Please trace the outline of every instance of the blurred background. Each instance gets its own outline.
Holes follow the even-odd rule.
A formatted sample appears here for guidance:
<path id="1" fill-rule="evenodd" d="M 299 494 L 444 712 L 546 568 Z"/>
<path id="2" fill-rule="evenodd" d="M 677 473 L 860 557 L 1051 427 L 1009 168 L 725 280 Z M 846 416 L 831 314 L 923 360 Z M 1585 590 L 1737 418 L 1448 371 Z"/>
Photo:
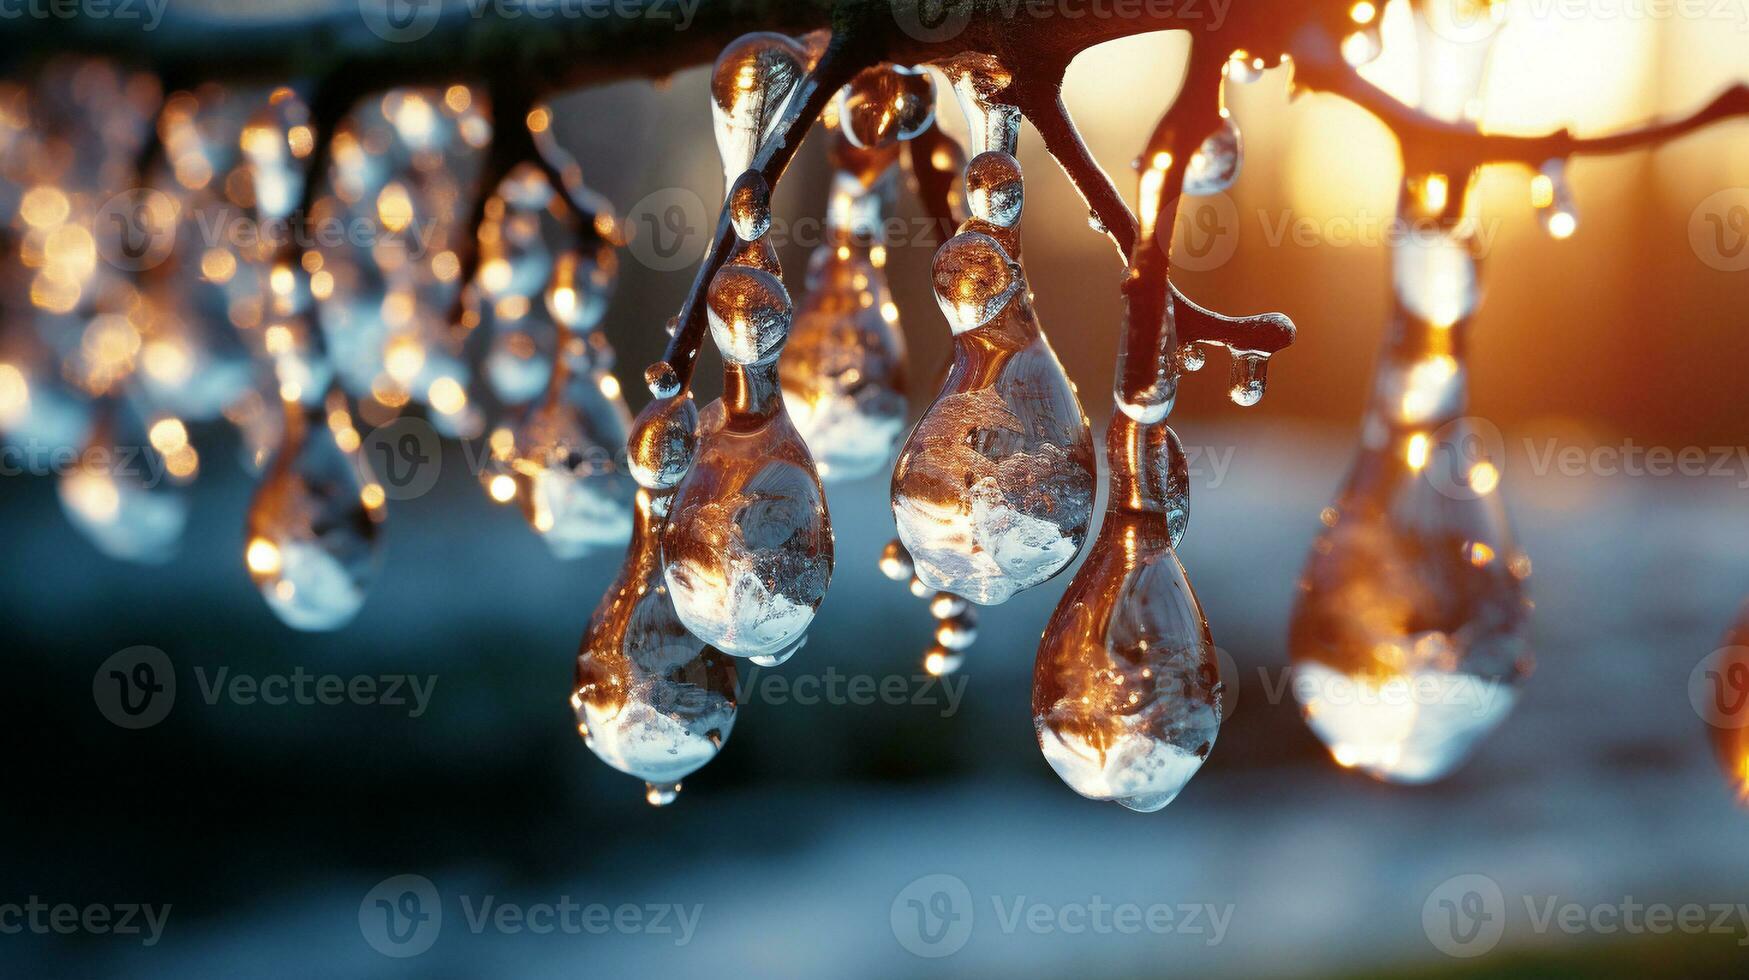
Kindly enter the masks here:
<path id="1" fill-rule="evenodd" d="M 744 702 L 730 742 L 668 808 L 651 809 L 636 782 L 601 765 L 581 744 L 565 701 L 576 642 L 616 560 L 555 561 L 514 511 L 488 501 L 452 444 L 436 490 L 390 508 L 385 566 L 362 614 L 342 633 L 298 635 L 271 616 L 240 565 L 251 481 L 218 463 L 204 470 L 180 554 L 150 570 L 104 560 L 63 520 L 50 479 L 0 479 L 8 554 L 0 611 L 23 680 L 6 694 L 13 723 L 0 902 L 170 904 L 158 943 L 114 935 L 0 935 L 5 972 L 33 976 L 556 976 L 667 972 L 737 976 L 1586 975 L 1740 971 L 1749 945 L 1749 837 L 1689 696 L 1691 672 L 1715 648 L 1749 587 L 1745 524 L 1749 272 L 1726 269 L 1737 242 L 1699 248 L 1690 232 L 1709 197 L 1749 186 L 1749 122 L 1730 121 L 1653 150 L 1572 162 L 1578 231 L 1551 241 L 1531 214 L 1528 171 L 1502 167 L 1483 176 L 1484 303 L 1472 327 L 1471 409 L 1506 435 L 1502 488 L 1534 567 L 1536 671 L 1514 712 L 1455 776 L 1430 787 L 1388 787 L 1333 765 L 1281 689 L 1295 576 L 1350 458 L 1389 301 L 1387 249 L 1366 234 L 1392 216 L 1400 167 L 1389 136 L 1369 115 L 1331 96 L 1289 96 L 1279 69 L 1228 97 L 1245 138 L 1245 168 L 1230 195 L 1231 257 L 1177 277 L 1187 295 L 1222 312 L 1286 311 L 1300 328 L 1257 408 L 1229 405 L 1220 369 L 1187 378 L 1172 423 L 1193 453 L 1193 522 L 1180 552 L 1238 689 L 1208 765 L 1166 811 L 1146 816 L 1076 798 L 1041 761 L 1030 725 L 1028 693 L 1036 641 L 1070 574 L 988 611 L 963 669 L 944 685 L 918 668 L 932 623 L 925 608 L 874 566 L 893 530 L 884 477 L 829 486 L 839 567 L 806 649 L 783 668 L 743 672 Z M 1576 17 L 1517 2 L 1497 43 L 1482 120 L 1495 131 L 1602 133 L 1689 111 L 1749 75 L 1749 10 Z M 555 103 L 557 137 L 630 224 L 682 188 L 710 202 L 721 187 L 701 68 L 654 85 L 623 82 Z M 1120 320 L 1117 257 L 1029 128 L 1024 135 L 1026 264 L 1042 322 L 1099 427 Z M 1178 86 L 1182 37 L 1120 41 L 1084 54 L 1070 70 L 1065 97 L 1094 153 L 1129 191 L 1128 163 Z M 433 683 L 428 706 L 208 704 L 200 684 L 224 668 L 237 675 L 414 676 Z M 628 377 L 657 356 L 693 273 L 644 266 L 627 248 L 607 326 Z M 139 644 L 164 650 L 177 670 L 176 703 L 164 721 L 138 732 L 115 726 L 93 704 L 93 673 L 114 652 Z M 889 274 L 910 347 L 914 412 L 926 405 L 949 340 L 926 279 L 932 241 L 893 246 Z M 405 959 L 380 954 L 360 913 L 390 878 L 427 878 L 443 912 L 430 949 Z M 1708 477 L 1562 472 L 1534 462 L 1551 440 L 1558 446 L 1701 448 L 1727 463 Z M 617 929 L 571 936 L 473 920 L 487 896 L 498 906 L 676 907 L 671 930 Z M 1484 875 L 1500 893 L 1497 944 L 1442 944 L 1439 900 L 1464 875 Z M 818 215 L 830 178 L 820 140 L 809 141 L 775 196 L 779 215 Z M 805 704 L 786 684 L 831 675 L 898 680 L 901 697 Z M 1076 926 L 1098 905 L 1171 908 L 1177 928 L 1133 933 Z M 1704 905 L 1706 928 L 1626 928 L 1597 908 Z M 1414 85 L 1395 4 L 1373 80 L 1407 94 Z M 964 935 L 922 936 L 908 901 L 938 894 Z M 779 250 L 794 289 L 809 250 Z M 706 354 L 699 397 L 714 397 L 718 361 Z M 1546 912 L 1581 907 L 1576 929 Z"/>

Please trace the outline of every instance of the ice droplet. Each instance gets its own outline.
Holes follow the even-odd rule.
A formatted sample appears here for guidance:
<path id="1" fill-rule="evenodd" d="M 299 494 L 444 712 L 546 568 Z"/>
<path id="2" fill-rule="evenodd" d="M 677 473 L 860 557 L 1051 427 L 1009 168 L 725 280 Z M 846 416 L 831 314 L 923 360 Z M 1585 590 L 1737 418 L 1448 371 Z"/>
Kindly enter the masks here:
<path id="1" fill-rule="evenodd" d="M 1250 84 L 1262 78 L 1263 68 L 1261 59 L 1255 58 L 1243 49 L 1233 51 L 1224 67 L 1225 78 L 1237 84 Z"/>
<path id="2" fill-rule="evenodd" d="M 1018 266 L 994 238 L 975 232 L 964 232 L 955 236 L 939 248 L 933 261 L 933 284 L 938 304 L 956 335 L 990 323 L 1025 285 Z"/>
<path id="3" fill-rule="evenodd" d="M 670 520 L 663 533 L 664 578 L 680 619 L 693 634 L 732 656 L 775 658 L 795 650 L 824 596 L 833 569 L 832 534 L 823 491 L 808 449 L 784 407 L 775 362 L 787 338 L 792 309 L 780 279 L 771 271 L 730 263 L 717 272 L 706 298 L 712 332 L 724 359 L 724 395 L 701 414 L 697 459 L 677 490 Z"/>
<path id="4" fill-rule="evenodd" d="M 589 749 L 613 768 L 656 784 L 672 786 L 714 758 L 730 734 L 736 715 L 736 663 L 685 631 L 663 586 L 660 553 L 661 512 L 669 498 L 638 492 L 634 532 L 620 574 L 602 598 L 587 626 L 578 655 L 571 702 Z"/>
<path id="5" fill-rule="evenodd" d="M 1069 586 L 1045 631 L 1034 675 L 1033 711 L 1037 738 L 1046 760 L 1070 788 L 1089 799 L 1113 801 L 1138 812 L 1153 812 L 1172 802 L 1206 759 L 1217 737 L 1221 718 L 1221 679 L 1206 621 L 1171 544 L 1160 514 L 1109 509 L 1090 555 Z"/>
<path id="6" fill-rule="evenodd" d="M 1092 515 L 1094 468 L 1090 430 L 1073 388 L 1039 326 L 1023 288 L 1024 282 L 999 245 L 985 236 L 967 232 L 944 244 L 936 263 L 938 298 L 952 321 L 963 310 L 954 335 L 955 357 L 939 394 L 909 435 L 893 473 L 892 498 L 898 533 L 913 557 L 925 591 L 948 590 L 980 604 L 995 604 L 1060 572 L 1080 549 Z"/>
<path id="7" fill-rule="evenodd" d="M 972 609 L 966 608 L 954 614 L 940 618 L 934 634 L 936 642 L 944 648 L 957 652 L 961 652 L 967 649 L 975 642 L 977 635 L 977 615 Z"/>
<path id="8" fill-rule="evenodd" d="M 793 308 L 787 291 L 778 277 L 762 269 L 726 263 L 715 275 L 706 295 L 707 312 L 713 338 L 726 361 L 739 365 L 765 365 L 775 360 L 787 340 Z"/>
<path id="9" fill-rule="evenodd" d="M 587 358 L 567 351 L 559 357 L 549 391 L 516 427 L 509 445 L 494 444 L 494 456 L 515 481 L 524 517 L 556 557 L 565 560 L 579 558 L 593 550 L 624 545 L 632 531 L 633 482 L 616 461 L 614 448 L 625 444 L 631 417 L 618 388 L 609 374 L 590 364 Z M 568 346 L 585 347 L 582 338 L 569 338 Z"/>
<path id="10" fill-rule="evenodd" d="M 1555 159 L 1545 163 L 1531 182 L 1531 196 L 1539 221 L 1545 232 L 1555 239 L 1563 240 L 1572 236 L 1578 228 L 1578 214 L 1565 174 L 1565 160 Z"/>
<path id="11" fill-rule="evenodd" d="M 671 490 L 678 485 L 690 468 L 696 449 L 699 414 L 691 394 L 678 392 L 678 385 L 676 394 L 654 399 L 638 414 L 627 440 L 628 470 L 641 487 L 653 491 Z"/>
<path id="12" fill-rule="evenodd" d="M 308 631 L 333 630 L 348 623 L 362 606 L 379 564 L 383 494 L 357 450 L 358 436 L 339 391 L 330 393 L 325 404 L 307 407 L 287 402 L 285 436 L 269 466 L 247 514 L 245 561 L 254 582 L 273 612 L 290 627 Z"/>
<path id="13" fill-rule="evenodd" d="M 843 135 L 857 148 L 875 148 L 914 138 L 933 122 L 935 101 L 932 81 L 926 70 L 887 63 L 863 69 L 838 95 L 837 115 Z"/>
<path id="14" fill-rule="evenodd" d="M 752 32 L 737 39 L 723 50 L 713 68 L 711 84 L 711 105 L 715 137 L 723 165 L 726 186 L 751 167 L 761 146 L 773 134 L 791 100 L 797 96 L 807 71 L 808 57 L 806 49 L 791 37 L 769 32 Z"/>
<path id="15" fill-rule="evenodd" d="M 881 573 L 894 582 L 907 581 L 914 575 L 912 559 L 900 540 L 892 539 L 885 547 L 878 563 Z"/>
<path id="16" fill-rule="evenodd" d="M 972 215 L 1002 227 L 1011 227 L 1020 219 L 1024 201 L 1023 179 L 1018 161 L 1008 153 L 990 150 L 973 158 L 967 166 L 965 172 L 967 202 Z"/>
<path id="17" fill-rule="evenodd" d="M 1233 351 L 1229 392 L 1230 399 L 1234 404 L 1244 407 L 1254 406 L 1260 402 L 1265 392 L 1267 376 L 1268 354 L 1261 352 Z"/>
<path id="18" fill-rule="evenodd" d="M 899 329 L 897 308 L 888 290 L 885 271 L 871 262 L 869 245 L 827 243 L 817 249 L 810 265 L 807 291 L 798 312 L 791 337 L 778 368 L 787 407 L 816 460 L 822 477 L 830 481 L 859 479 L 881 470 L 891 459 L 904 432 L 907 412 L 904 341 Z"/>
<path id="19" fill-rule="evenodd" d="M 647 388 L 654 397 L 664 399 L 673 397 L 681 391 L 681 384 L 677 373 L 672 365 L 665 361 L 657 361 L 647 367 L 644 376 Z"/>
<path id="20" fill-rule="evenodd" d="M 151 445 L 144 422 L 124 398 L 112 398 L 100 409 L 85 445 L 73 465 L 62 470 L 56 490 L 68 521 L 102 553 L 110 558 L 146 564 L 160 564 L 174 557 L 187 521 L 189 501 L 167 471 L 167 459 Z"/>
<path id="21" fill-rule="evenodd" d="M 772 218 L 767 181 L 756 171 L 749 170 L 741 174 L 731 186 L 728 196 L 728 205 L 731 222 L 738 238 L 744 242 L 753 242 L 764 236 L 769 229 Z"/>
<path id="22" fill-rule="evenodd" d="M 1241 135 L 1235 119 L 1224 117 L 1219 127 L 1206 138 L 1187 163 L 1183 180 L 1183 193 L 1187 195 L 1211 195 L 1228 190 L 1236 180 L 1241 169 L 1243 156 Z"/>
<path id="23" fill-rule="evenodd" d="M 679 782 L 665 783 L 647 782 L 646 787 L 646 801 L 651 805 L 657 807 L 663 807 L 674 803 L 682 787 Z"/>
<path id="24" fill-rule="evenodd" d="M 969 152 L 975 156 L 994 149 L 1013 155 L 1017 152 L 1021 113 L 1017 107 L 997 100 L 1012 80 L 1012 75 L 994 56 L 964 52 L 942 65 L 968 123 L 969 133 Z"/>

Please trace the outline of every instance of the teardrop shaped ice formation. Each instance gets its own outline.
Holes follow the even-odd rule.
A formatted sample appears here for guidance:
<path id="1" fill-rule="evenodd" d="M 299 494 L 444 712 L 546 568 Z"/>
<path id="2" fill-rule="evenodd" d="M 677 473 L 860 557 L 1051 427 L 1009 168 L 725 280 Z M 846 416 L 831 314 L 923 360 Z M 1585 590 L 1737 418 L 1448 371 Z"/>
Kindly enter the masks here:
<path id="1" fill-rule="evenodd" d="M 962 233 L 942 246 L 934 263 L 937 300 L 954 328 L 954 358 L 939 395 L 908 436 L 893 473 L 892 500 L 899 535 L 915 562 L 917 576 L 932 590 L 949 591 L 981 604 L 996 604 L 1061 572 L 1079 551 L 1091 522 L 1095 480 L 1091 435 L 1075 391 L 1040 328 L 1025 293 L 1023 276 L 998 243 L 981 233 Z"/>
<path id="2" fill-rule="evenodd" d="M 384 492 L 369 476 L 369 468 L 358 452 L 359 440 L 343 397 L 336 390 L 321 404 L 307 407 L 287 402 L 284 440 L 269 467 L 248 511 L 245 561 L 254 582 L 275 614 L 291 628 L 309 631 L 336 630 L 350 621 L 362 606 L 378 569 Z"/>
<path id="3" fill-rule="evenodd" d="M 1236 121 L 1229 116 L 1223 116 L 1221 125 L 1206 138 L 1187 163 L 1183 180 L 1183 194 L 1196 196 L 1216 194 L 1230 189 L 1240 173 L 1243 157 L 1241 136 Z"/>
<path id="4" fill-rule="evenodd" d="M 574 252 L 560 255 L 546 299 L 559 326 L 559 347 L 546 393 L 507 437 L 498 432 L 490 439 L 495 483 L 501 474 L 510 478 L 525 517 L 556 557 L 565 560 L 581 557 L 594 549 L 622 546 L 631 535 L 633 482 L 616 458 L 618 447 L 625 445 L 631 420 L 618 380 L 610 373 L 614 355 L 605 335 L 591 326 L 574 329 L 569 325 L 590 323 L 576 310 L 582 285 L 576 272 L 580 260 Z"/>
<path id="5" fill-rule="evenodd" d="M 1499 433 L 1465 418 L 1464 372 L 1459 358 L 1474 300 L 1475 262 L 1454 231 L 1433 239 L 1422 236 L 1397 244 L 1393 256 L 1398 296 L 1363 430 L 1362 448 L 1307 560 L 1290 624 L 1296 695 L 1308 724 L 1340 764 L 1390 782 L 1421 783 L 1439 779 L 1456 768 L 1509 711 L 1534 662 L 1527 644 L 1530 606 L 1525 584 L 1531 565 L 1515 542 L 1498 489 L 1502 460 Z M 1457 277 L 1421 275 L 1431 250 Z"/>
<path id="6" fill-rule="evenodd" d="M 751 167 L 761 145 L 774 131 L 790 101 L 799 95 L 810 59 L 807 50 L 793 38 L 772 32 L 755 32 L 741 36 L 724 49 L 716 61 L 711 77 L 711 106 L 715 137 L 724 168 L 725 186 Z"/>
<path id="7" fill-rule="evenodd" d="M 581 734 L 589 748 L 610 767 L 660 786 L 682 780 L 715 757 L 732 731 L 737 705 L 735 660 L 711 648 L 688 632 L 678 619 L 663 580 L 659 541 L 668 495 L 637 492 L 635 526 L 624 564 L 588 624 L 578 653 L 571 702 Z M 672 800 L 672 792 L 652 789 L 651 804 L 662 805 Z"/>
<path id="8" fill-rule="evenodd" d="M 1113 484 L 1100 532 L 1046 628 L 1035 665 L 1033 703 L 1035 729 L 1045 759 L 1070 788 L 1090 799 L 1114 801 L 1134 811 L 1151 812 L 1170 804 L 1205 761 L 1215 741 L 1221 720 L 1221 679 L 1207 622 L 1172 546 L 1182 532 L 1187 471 L 1182 450 L 1164 422 L 1144 425 L 1118 412 L 1113 418 L 1107 437 Z"/>
<path id="9" fill-rule="evenodd" d="M 662 543 L 666 583 L 680 619 L 692 633 L 723 652 L 736 656 L 776 658 L 795 651 L 825 594 L 832 571 L 833 541 L 824 495 L 808 449 L 784 408 L 775 365 L 786 340 L 793 308 L 779 278 L 763 269 L 729 263 L 718 271 L 707 292 L 708 323 L 725 365 L 725 395 L 702 412 L 696 460 L 679 486 Z"/>
<path id="10" fill-rule="evenodd" d="M 86 444 L 73 465 L 62 471 L 57 488 L 62 507 L 71 524 L 107 557 L 146 564 L 160 564 L 174 557 L 187 520 L 188 502 L 169 469 L 169 460 L 154 447 L 142 420 L 124 398 L 115 397 L 100 410 Z"/>
<path id="11" fill-rule="evenodd" d="M 786 406 L 816 460 L 821 477 L 827 481 L 857 479 L 877 472 L 890 460 L 902 436 L 907 411 L 905 347 L 897 310 L 887 285 L 885 240 L 881 219 L 894 190 L 897 152 L 859 150 L 835 134 L 831 152 L 836 174 L 827 211 L 828 236 L 810 258 L 804 295 L 779 370 Z"/>

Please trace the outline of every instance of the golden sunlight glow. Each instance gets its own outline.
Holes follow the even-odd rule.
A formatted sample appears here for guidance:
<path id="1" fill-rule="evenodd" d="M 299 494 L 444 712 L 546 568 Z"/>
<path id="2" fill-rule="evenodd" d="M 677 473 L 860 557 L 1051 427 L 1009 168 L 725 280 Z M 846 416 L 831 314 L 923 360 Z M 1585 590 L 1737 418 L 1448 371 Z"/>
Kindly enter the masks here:
<path id="1" fill-rule="evenodd" d="M 466 394 L 460 383 L 451 377 L 445 376 L 432 381 L 427 391 L 427 400 L 434 409 L 444 415 L 454 415 L 466 408 L 468 401 Z"/>
<path id="2" fill-rule="evenodd" d="M 489 492 L 492 499 L 500 503 L 508 503 L 516 497 L 516 484 L 513 478 L 503 473 L 493 476 L 489 483 Z"/>
<path id="3" fill-rule="evenodd" d="M 1360 0 L 1350 8 L 1350 16 L 1354 23 L 1363 25 L 1370 24 L 1376 19 L 1378 12 L 1377 7 L 1368 0 Z"/>
<path id="4" fill-rule="evenodd" d="M 188 434 L 185 426 L 179 419 L 171 417 L 159 420 L 152 425 L 149 431 L 149 440 L 154 448 L 165 454 L 174 454 L 188 445 Z"/>
<path id="5" fill-rule="evenodd" d="M 11 428 L 28 416 L 30 408 L 30 398 L 28 382 L 21 370 L 13 364 L 0 362 L 0 427 Z"/>
<path id="6" fill-rule="evenodd" d="M 397 233 L 405 229 L 411 224 L 414 214 L 413 202 L 405 186 L 398 181 L 392 181 L 379 192 L 376 203 L 379 220 L 391 232 Z"/>
<path id="7" fill-rule="evenodd" d="M 1499 469 L 1490 462 L 1484 460 L 1476 463 L 1471 467 L 1468 476 L 1469 485 L 1473 491 L 1480 495 L 1487 495 L 1497 488 L 1500 478 Z"/>
<path id="8" fill-rule="evenodd" d="M 248 569 L 257 576 L 270 576 L 278 573 L 283 564 L 280 549 L 272 542 L 262 537 L 253 537 L 247 545 L 245 556 Z"/>
<path id="9" fill-rule="evenodd" d="M 1429 458 L 1430 446 L 1429 437 L 1424 433 L 1416 433 L 1408 440 L 1405 457 L 1407 463 L 1412 470 L 1418 472 L 1425 468 Z"/>

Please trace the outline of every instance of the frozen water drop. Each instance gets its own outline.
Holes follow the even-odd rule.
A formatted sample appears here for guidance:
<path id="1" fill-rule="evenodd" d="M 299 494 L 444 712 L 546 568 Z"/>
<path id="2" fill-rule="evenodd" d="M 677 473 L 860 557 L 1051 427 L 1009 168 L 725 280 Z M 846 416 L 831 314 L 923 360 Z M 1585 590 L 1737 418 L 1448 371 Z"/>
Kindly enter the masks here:
<path id="1" fill-rule="evenodd" d="M 648 366 L 645 371 L 644 378 L 648 389 L 654 397 L 661 399 L 672 398 L 680 393 L 681 385 L 677 372 L 672 365 L 665 361 L 657 361 Z"/>
<path id="2" fill-rule="evenodd" d="M 931 594 L 931 587 L 920 577 L 913 575 L 910 579 L 908 586 L 911 593 L 918 598 L 925 598 Z"/>
<path id="3" fill-rule="evenodd" d="M 1004 91 L 1012 80 L 1012 74 L 992 55 L 967 53 L 956 56 L 942 67 L 950 80 L 969 127 L 969 152 L 974 155 L 998 149 L 1013 156 L 1017 150 L 1021 115 L 1017 107 L 1002 100 Z"/>
<path id="4" fill-rule="evenodd" d="M 1242 166 L 1243 152 L 1241 135 L 1235 120 L 1229 116 L 1223 118 L 1219 127 L 1209 135 L 1192 155 L 1186 167 L 1183 182 L 1183 193 L 1187 195 L 1211 195 L 1228 190 L 1236 180 Z"/>
<path id="5" fill-rule="evenodd" d="M 1206 354 L 1202 346 L 1196 343 L 1182 345 L 1178 350 L 1179 367 L 1184 371 L 1193 373 L 1201 370 L 1206 365 Z"/>
<path id="6" fill-rule="evenodd" d="M 188 502 L 184 493 L 166 474 L 167 459 L 150 442 L 144 422 L 125 401 L 112 399 L 100 411 L 87 442 L 72 465 L 62 469 L 56 491 L 69 522 L 109 558 L 147 564 L 160 564 L 174 557 L 187 521 Z"/>
<path id="7" fill-rule="evenodd" d="M 1230 56 L 1224 67 L 1224 74 L 1227 79 L 1239 84 L 1249 84 L 1261 79 L 1263 72 L 1262 61 L 1243 50 L 1235 50 Z"/>
<path id="8" fill-rule="evenodd" d="M 958 613 L 941 619 L 938 623 L 934 634 L 936 642 L 942 647 L 957 652 L 966 650 L 975 642 L 977 634 L 977 614 L 969 608 L 962 610 Z"/>
<path id="9" fill-rule="evenodd" d="M 1265 393 L 1268 356 L 1260 352 L 1248 352 L 1238 351 L 1233 353 L 1229 392 L 1230 400 L 1236 405 L 1248 407 L 1259 404 Z"/>
<path id="10" fill-rule="evenodd" d="M 728 197 L 730 219 L 738 238 L 745 242 L 753 242 L 763 237 L 769 229 L 772 217 L 769 196 L 769 188 L 763 176 L 756 171 L 749 170 L 741 174 L 732 185 Z"/>
<path id="11" fill-rule="evenodd" d="M 883 63 L 864 69 L 839 93 L 837 110 L 841 131 L 856 148 L 872 148 L 884 146 L 916 136 L 929 126 L 934 116 L 933 83 L 925 69 Z"/>
<path id="12" fill-rule="evenodd" d="M 946 619 L 957 615 L 969 609 L 969 605 L 965 599 L 950 592 L 937 592 L 930 600 L 930 611 L 933 616 L 939 619 Z"/>
<path id="13" fill-rule="evenodd" d="M 995 319 L 1012 298 L 1024 288 L 1024 281 L 1019 268 L 995 239 L 975 232 L 966 232 L 955 236 L 938 249 L 933 262 L 933 284 L 938 304 L 956 334 L 977 328 Z"/>
<path id="14" fill-rule="evenodd" d="M 680 624 L 663 583 L 659 538 L 667 497 L 638 492 L 634 532 L 618 577 L 605 593 L 587 626 L 578 654 L 571 703 L 589 749 L 613 768 L 657 784 L 674 784 L 714 758 L 730 735 L 736 716 L 736 667 L 733 659 L 706 646 Z"/>
<path id="15" fill-rule="evenodd" d="M 310 631 L 335 630 L 350 621 L 362 606 L 378 569 L 384 492 L 369 476 L 368 464 L 357 454 L 358 438 L 342 395 L 331 393 L 325 407 L 287 404 L 285 434 L 248 511 L 244 560 L 254 582 L 273 611 L 291 628 Z"/>
<path id="16" fill-rule="evenodd" d="M 714 65 L 711 82 L 711 105 L 714 130 L 727 184 L 751 167 L 761 147 L 779 125 L 790 102 L 798 95 L 809 61 L 806 49 L 791 37 L 769 32 L 755 32 L 741 36 L 724 49 Z"/>
<path id="17" fill-rule="evenodd" d="M 972 215 L 1002 227 L 1011 227 L 1019 220 L 1023 206 L 1024 192 L 1022 175 L 1018 161 L 1007 153 L 991 150 L 973 158 L 967 166 L 965 172 L 967 202 Z"/>
<path id="18" fill-rule="evenodd" d="M 653 491 L 669 490 L 678 485 L 690 468 L 696 448 L 699 417 L 695 402 L 690 395 L 678 393 L 670 396 L 657 398 L 646 405 L 635 421 L 627 440 L 628 470 L 641 487 Z"/>
<path id="19" fill-rule="evenodd" d="M 1545 232 L 1555 239 L 1563 240 L 1572 236 L 1578 228 L 1578 214 L 1565 175 L 1565 160 L 1555 159 L 1545 163 L 1531 182 L 1531 196 L 1539 221 Z"/>
<path id="20" fill-rule="evenodd" d="M 725 360 L 736 365 L 767 364 L 776 359 L 787 339 L 793 310 L 789 295 L 778 277 L 762 269 L 732 264 L 719 268 L 709 287 L 706 299 L 708 317 L 713 337 Z"/>
<path id="21" fill-rule="evenodd" d="M 885 547 L 878 563 L 881 572 L 889 579 L 895 581 L 908 581 L 913 575 L 913 565 L 910 555 L 899 540 L 893 538 Z"/>
<path id="22" fill-rule="evenodd" d="M 935 677 L 945 677 L 957 672 L 964 664 L 964 653 L 939 645 L 930 648 L 923 657 L 923 667 L 928 674 Z"/>
<path id="23" fill-rule="evenodd" d="M 675 802 L 682 787 L 679 782 L 662 783 L 650 782 L 646 784 L 645 798 L 650 805 L 657 807 L 664 807 Z"/>

